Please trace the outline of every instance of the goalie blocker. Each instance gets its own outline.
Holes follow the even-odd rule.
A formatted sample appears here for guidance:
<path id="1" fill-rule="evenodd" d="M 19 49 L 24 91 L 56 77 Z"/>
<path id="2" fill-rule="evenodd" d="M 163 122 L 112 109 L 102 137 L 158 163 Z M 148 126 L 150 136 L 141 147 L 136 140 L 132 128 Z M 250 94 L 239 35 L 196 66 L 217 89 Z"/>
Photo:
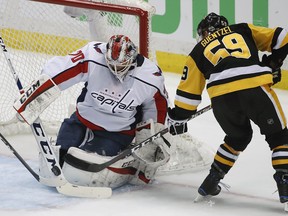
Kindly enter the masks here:
<path id="1" fill-rule="evenodd" d="M 34 81 L 28 86 L 24 88 L 21 92 L 20 98 L 16 100 L 13 107 L 17 112 L 20 116 L 20 120 L 24 120 L 27 124 L 31 125 L 48 106 L 55 100 L 60 96 L 61 92 L 59 88 L 48 75 L 42 74 L 38 79 Z"/>

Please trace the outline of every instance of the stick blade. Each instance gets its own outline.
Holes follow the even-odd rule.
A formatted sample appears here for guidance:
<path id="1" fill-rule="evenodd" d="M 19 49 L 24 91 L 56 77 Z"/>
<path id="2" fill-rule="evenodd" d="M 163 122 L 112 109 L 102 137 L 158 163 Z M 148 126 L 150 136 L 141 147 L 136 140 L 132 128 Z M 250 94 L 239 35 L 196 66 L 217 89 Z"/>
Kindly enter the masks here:
<path id="1" fill-rule="evenodd" d="M 96 198 L 100 199 L 109 198 L 112 196 L 112 189 L 108 187 L 90 187 L 74 185 L 69 183 L 68 183 L 61 186 L 56 187 L 58 192 L 67 196 L 81 197 L 86 198 Z"/>
<path id="2" fill-rule="evenodd" d="M 67 180 L 61 177 L 61 176 L 53 178 L 46 178 L 39 176 L 39 180 L 38 181 L 42 184 L 46 185 L 47 186 L 54 187 L 61 186 L 67 184 Z"/>

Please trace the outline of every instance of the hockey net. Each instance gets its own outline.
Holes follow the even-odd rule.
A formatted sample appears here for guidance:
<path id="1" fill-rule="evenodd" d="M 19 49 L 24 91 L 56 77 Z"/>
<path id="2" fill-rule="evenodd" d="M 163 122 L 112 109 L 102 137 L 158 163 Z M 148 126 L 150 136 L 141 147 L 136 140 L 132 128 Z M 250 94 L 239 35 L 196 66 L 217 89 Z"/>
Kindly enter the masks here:
<path id="1" fill-rule="evenodd" d="M 105 42 L 114 34 L 124 34 L 130 37 L 134 43 L 138 46 L 139 52 L 149 57 L 155 54 L 150 48 L 151 18 L 156 9 L 142 0 L 133 1 L 127 0 L 93 0 L 93 2 L 80 0 L 39 0 L 35 1 L 19 0 L 1 0 L 0 9 L 0 23 L 1 35 L 8 51 L 13 65 L 24 87 L 39 76 L 42 68 L 46 61 L 56 55 L 66 55 L 85 45 L 89 41 L 93 40 Z M 19 97 L 18 90 L 10 70 L 4 56 L 2 53 L 0 59 L 1 77 L 0 84 L 2 89 L 0 97 L 1 103 L 0 124 L 5 126 L 2 131 L 6 134 L 12 134 L 26 131 L 30 127 L 23 127 L 23 124 L 17 124 L 18 129 L 10 128 L 11 124 L 19 122 L 15 118 L 15 112 L 12 108 L 15 98 Z M 63 118 L 69 116 L 69 105 L 75 105 L 75 99 L 83 86 L 80 84 L 69 89 L 62 93 L 61 97 L 56 101 L 40 116 L 48 132 L 56 129 L 53 127 L 58 127 Z"/>
<path id="2" fill-rule="evenodd" d="M 89 41 L 93 40 L 106 42 L 114 34 L 124 34 L 130 37 L 138 47 L 140 53 L 156 61 L 155 50 L 152 49 L 153 45 L 153 41 L 151 35 L 151 21 L 152 17 L 155 12 L 155 8 L 143 0 L 95 0 L 91 1 L 85 0 L 36 0 L 32 1 L 26 0 L 0 0 L 0 32 L 10 56 L 14 68 L 24 86 L 29 84 L 38 77 L 44 64 L 52 57 L 58 55 L 66 55 L 85 45 Z M 2 134 L 7 135 L 11 135 L 31 132 L 30 127 L 24 123 L 19 122 L 16 116 L 13 106 L 15 99 L 19 97 L 19 91 L 16 85 L 10 69 L 6 61 L 5 56 L 1 54 L 0 59 L 1 76 L 0 83 L 1 88 L 0 95 L 0 129 Z M 195 141 L 189 134 L 175 138 L 175 157 L 173 156 L 168 165 L 162 169 L 163 173 L 178 169 L 195 168 L 206 166 L 211 162 L 211 150 L 199 141 Z M 69 117 L 71 111 L 70 107 L 74 108 L 76 100 L 84 84 L 79 84 L 68 89 L 62 92 L 60 97 L 47 108 L 40 116 L 44 127 L 49 134 L 56 134 L 64 118 Z"/>

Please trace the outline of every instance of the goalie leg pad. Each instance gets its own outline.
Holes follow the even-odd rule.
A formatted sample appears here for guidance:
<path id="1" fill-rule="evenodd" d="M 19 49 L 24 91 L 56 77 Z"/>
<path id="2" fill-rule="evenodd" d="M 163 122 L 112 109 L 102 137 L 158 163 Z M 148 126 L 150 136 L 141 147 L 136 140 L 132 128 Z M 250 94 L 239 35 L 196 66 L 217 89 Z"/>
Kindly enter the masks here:
<path id="1" fill-rule="evenodd" d="M 71 183 L 82 186 L 101 187 L 105 187 L 116 188 L 122 186 L 130 181 L 133 177 L 137 171 L 138 164 L 132 156 L 130 156 L 118 161 L 111 166 L 99 172 L 90 172 L 86 170 L 78 163 L 77 165 L 72 161 L 65 160 L 62 170 L 66 179 Z M 72 147 L 68 149 L 68 154 L 72 155 L 76 158 L 87 163 L 92 163 L 100 164 L 109 161 L 113 157 L 99 155 L 96 153 L 89 153 L 77 148 Z"/>

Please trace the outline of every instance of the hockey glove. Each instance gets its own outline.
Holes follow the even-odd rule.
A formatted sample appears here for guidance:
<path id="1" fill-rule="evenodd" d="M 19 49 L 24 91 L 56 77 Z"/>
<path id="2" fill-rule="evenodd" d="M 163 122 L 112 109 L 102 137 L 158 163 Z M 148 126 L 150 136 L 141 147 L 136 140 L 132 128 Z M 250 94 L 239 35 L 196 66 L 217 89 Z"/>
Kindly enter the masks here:
<path id="1" fill-rule="evenodd" d="M 273 79 L 273 85 L 281 81 L 281 68 L 276 69 L 278 70 L 274 70 L 272 71 Z"/>
<path id="2" fill-rule="evenodd" d="M 267 56 L 265 53 L 262 57 L 262 63 L 266 66 L 270 67 L 272 69 L 273 81 L 273 85 L 281 81 L 281 67 L 283 63 L 283 61 L 279 60 L 278 61 L 273 59 L 272 55 Z"/>
<path id="3" fill-rule="evenodd" d="M 174 135 L 178 135 L 187 132 L 187 123 L 188 119 L 182 119 L 184 120 L 177 119 L 177 116 L 175 114 L 175 108 L 171 109 L 170 107 L 168 110 L 168 115 L 167 122 L 169 129 L 170 134 Z"/>

